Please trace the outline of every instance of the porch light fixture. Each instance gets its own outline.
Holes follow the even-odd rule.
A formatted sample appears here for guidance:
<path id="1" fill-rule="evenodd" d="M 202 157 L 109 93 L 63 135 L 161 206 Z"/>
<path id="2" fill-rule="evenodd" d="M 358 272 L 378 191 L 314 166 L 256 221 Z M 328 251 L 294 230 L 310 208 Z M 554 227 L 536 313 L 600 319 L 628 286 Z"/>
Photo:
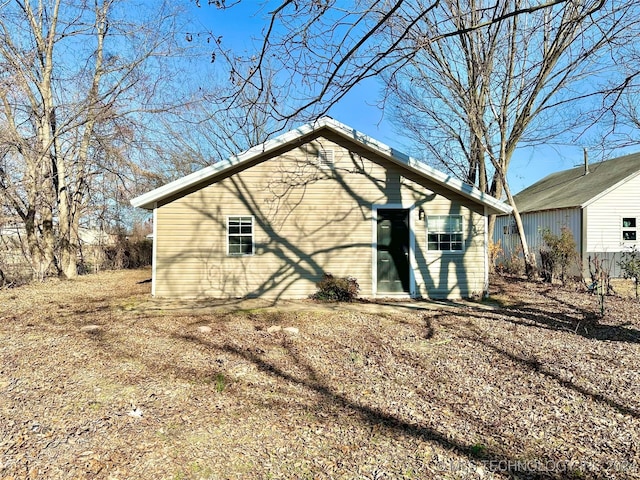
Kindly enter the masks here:
<path id="1" fill-rule="evenodd" d="M 419 221 L 420 220 L 424 220 L 425 218 L 425 211 L 423 207 L 419 207 L 418 214 Z"/>

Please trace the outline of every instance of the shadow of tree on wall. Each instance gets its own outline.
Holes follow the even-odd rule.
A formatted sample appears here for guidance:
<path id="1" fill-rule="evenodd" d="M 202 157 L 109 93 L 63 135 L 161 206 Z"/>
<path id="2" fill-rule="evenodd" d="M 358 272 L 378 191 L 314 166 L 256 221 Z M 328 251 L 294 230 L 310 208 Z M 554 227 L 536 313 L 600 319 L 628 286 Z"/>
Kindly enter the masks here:
<path id="1" fill-rule="evenodd" d="M 307 282 L 311 287 L 327 271 L 344 270 L 343 275 L 352 275 L 349 265 L 359 272 L 371 268 L 373 252 L 371 234 L 363 235 L 363 231 L 370 231 L 373 215 L 372 206 L 403 205 L 429 210 L 431 203 L 440 196 L 455 198 L 448 214 L 460 214 L 460 202 L 477 209 L 473 202 L 436 185 L 420 176 L 366 152 L 355 152 L 353 144 L 339 136 L 320 131 L 304 139 L 296 149 L 287 148 L 274 152 L 264 161 L 273 163 L 272 176 L 261 180 L 236 174 L 242 169 L 232 170 L 213 187 L 228 195 L 241 202 L 242 208 L 232 209 L 201 196 L 201 184 L 184 193 L 192 196 L 187 205 L 194 216 L 200 219 L 200 225 L 192 226 L 193 240 L 201 242 L 196 248 L 187 241 L 170 249 L 161 259 L 157 275 L 160 282 L 170 284 L 180 272 L 170 271 L 173 266 L 198 259 L 203 272 L 199 295 L 206 296 L 212 291 L 225 292 L 240 292 L 236 296 L 280 298 L 298 282 Z M 474 239 L 467 235 L 464 252 L 434 256 L 435 252 L 427 252 L 421 234 L 413 246 L 412 256 L 413 266 L 422 292 L 437 291 L 441 296 L 453 291 L 469 292 L 469 281 L 465 257 Z M 225 250 L 226 215 L 252 215 L 255 223 L 255 257 L 229 258 Z M 319 157 L 323 142 L 328 140 L 345 149 L 349 157 L 332 169 L 321 168 L 310 160 Z M 256 257 L 278 259 L 269 263 L 270 272 L 265 273 L 263 265 L 258 269 Z M 479 228 L 469 214 L 467 232 L 478 232 Z M 386 175 L 381 178 L 375 173 L 378 163 L 386 166 Z M 412 228 L 424 231 L 426 224 L 413 219 Z M 324 192 L 330 198 L 318 198 L 318 191 Z M 287 159 L 277 164 L 279 156 Z M 208 244 L 201 239 L 212 238 Z M 441 265 L 435 274 L 435 265 Z"/>

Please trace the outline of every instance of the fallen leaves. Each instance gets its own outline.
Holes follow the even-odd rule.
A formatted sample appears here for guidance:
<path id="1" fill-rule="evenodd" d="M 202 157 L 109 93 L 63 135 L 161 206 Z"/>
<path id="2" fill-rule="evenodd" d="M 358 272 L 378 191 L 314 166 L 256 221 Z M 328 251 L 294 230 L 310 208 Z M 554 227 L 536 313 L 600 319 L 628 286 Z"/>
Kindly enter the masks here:
<path id="1" fill-rule="evenodd" d="M 511 299 L 503 308 L 470 304 L 442 307 L 417 302 L 409 308 L 370 304 L 325 310 L 319 305 L 300 301 L 236 312 L 198 302 L 194 310 L 165 308 L 170 303 L 159 299 L 156 309 L 148 297 L 147 270 L 86 276 L 75 282 L 51 281 L 0 293 L 0 478 L 453 478 L 640 478 L 640 312 L 637 302 L 611 297 L 606 318 L 593 320 L 596 298 L 573 290 L 514 280 L 494 282 L 495 295 Z"/>

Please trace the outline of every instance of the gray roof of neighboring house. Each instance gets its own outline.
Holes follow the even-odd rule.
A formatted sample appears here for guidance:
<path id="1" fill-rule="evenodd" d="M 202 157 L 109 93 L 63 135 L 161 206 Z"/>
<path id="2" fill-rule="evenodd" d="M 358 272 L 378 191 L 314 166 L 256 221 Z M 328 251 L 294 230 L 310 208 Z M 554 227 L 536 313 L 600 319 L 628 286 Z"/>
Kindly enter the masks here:
<path id="1" fill-rule="evenodd" d="M 473 200 L 488 208 L 489 212 L 501 214 L 510 213 L 512 209 L 509 205 L 486 194 L 474 187 L 439 171 L 341 123 L 329 117 L 322 117 L 315 122 L 307 124 L 263 143 L 225 161 L 204 168 L 184 177 L 139 196 L 130 201 L 133 206 L 151 210 L 155 207 L 155 203 L 203 182 L 211 181 L 237 165 L 244 164 L 278 148 L 288 145 L 294 145 L 305 136 L 324 128 L 328 129 L 337 134 L 393 162 L 465 197 Z"/>
<path id="2" fill-rule="evenodd" d="M 582 166 L 551 174 L 517 194 L 514 199 L 520 213 L 554 209 L 575 207 L 583 208 L 640 173 L 640 152 L 589 165 L 589 173 L 585 175 L 585 168 Z"/>

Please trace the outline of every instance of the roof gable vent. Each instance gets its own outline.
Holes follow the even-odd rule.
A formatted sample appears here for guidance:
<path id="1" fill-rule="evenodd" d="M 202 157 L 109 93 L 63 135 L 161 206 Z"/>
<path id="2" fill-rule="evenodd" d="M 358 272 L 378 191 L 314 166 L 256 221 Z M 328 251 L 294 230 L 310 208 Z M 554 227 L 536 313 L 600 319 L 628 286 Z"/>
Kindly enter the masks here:
<path id="1" fill-rule="evenodd" d="M 330 149 L 326 150 L 324 149 L 318 150 L 316 159 L 316 163 L 319 168 L 326 169 L 334 169 L 334 151 Z"/>

